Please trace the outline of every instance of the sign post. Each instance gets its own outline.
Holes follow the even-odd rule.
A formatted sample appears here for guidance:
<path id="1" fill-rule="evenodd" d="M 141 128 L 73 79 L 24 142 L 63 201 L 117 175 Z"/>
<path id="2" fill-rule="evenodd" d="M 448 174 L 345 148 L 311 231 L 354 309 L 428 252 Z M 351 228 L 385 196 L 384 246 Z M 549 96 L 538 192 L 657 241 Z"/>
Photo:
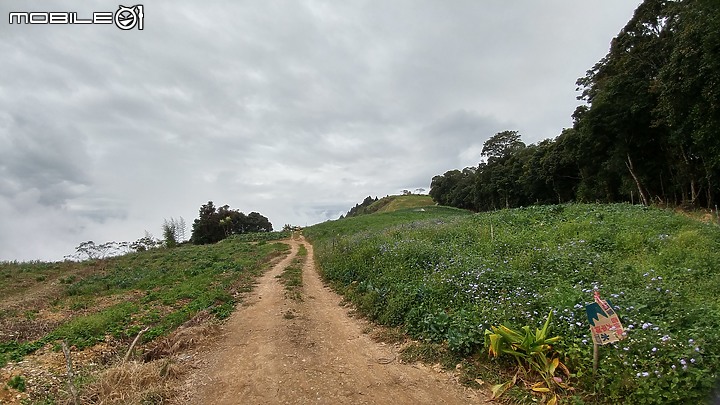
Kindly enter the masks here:
<path id="1" fill-rule="evenodd" d="M 586 312 L 590 326 L 590 329 L 593 340 L 593 372 L 596 374 L 599 362 L 599 346 L 619 341 L 625 338 L 624 330 L 617 314 L 611 305 L 605 300 L 601 299 L 598 291 L 594 291 L 594 298 L 595 302 L 586 306 Z"/>

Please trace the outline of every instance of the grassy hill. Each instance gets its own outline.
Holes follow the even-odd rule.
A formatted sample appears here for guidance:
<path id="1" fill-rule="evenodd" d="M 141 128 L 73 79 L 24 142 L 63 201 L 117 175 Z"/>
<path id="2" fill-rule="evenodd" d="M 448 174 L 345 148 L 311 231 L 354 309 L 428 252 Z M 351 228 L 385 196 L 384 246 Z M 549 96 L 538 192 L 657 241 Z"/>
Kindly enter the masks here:
<path id="1" fill-rule="evenodd" d="M 346 215 L 348 217 L 354 217 L 376 213 L 389 212 L 403 209 L 414 208 L 420 209 L 429 206 L 433 206 L 436 204 L 429 195 L 394 195 L 392 196 L 387 196 L 375 201 L 369 196 L 361 203 L 352 208 Z"/>
<path id="2" fill-rule="evenodd" d="M 419 208 L 436 205 L 430 196 L 426 195 L 403 195 L 401 196 L 388 196 L 380 199 L 372 204 L 368 208 L 367 213 L 374 213 L 391 212 L 403 209 L 415 208 Z"/>
<path id="3" fill-rule="evenodd" d="M 312 240 L 323 275 L 363 313 L 380 324 L 397 327 L 409 335 L 429 344 L 417 350 L 439 362 L 438 352 L 453 355 L 445 362 L 454 369 L 459 362 L 468 382 L 479 378 L 496 384 L 509 380 L 514 372 L 496 377 L 512 367 L 512 358 L 493 362 L 488 358 L 484 333 L 490 326 L 504 324 L 516 329 L 541 327 L 548 313 L 552 311 L 551 334 L 563 337 L 554 347 L 555 354 L 568 366 L 571 376 L 557 374 L 577 390 L 571 391 L 558 385 L 551 388 L 563 397 L 573 397 L 574 403 L 610 404 L 621 403 L 703 403 L 719 377 L 720 365 L 720 232 L 716 225 L 704 224 L 669 211 L 623 204 L 619 205 L 571 205 L 535 207 L 476 214 L 439 207 L 424 210 L 408 209 L 329 222 L 307 228 L 305 234 Z M 598 374 L 593 376 L 592 342 L 584 306 L 592 302 L 595 289 L 613 303 L 628 333 L 622 342 L 602 347 Z M 531 390 L 514 388 L 510 395 L 520 402 L 532 402 Z M 536 382 L 538 376 L 531 373 L 523 379 Z M 494 368 L 499 374 L 477 372 Z"/>
<path id="4" fill-rule="evenodd" d="M 40 358 L 23 364 L 48 363 L 47 357 L 53 358 L 64 340 L 74 353 L 77 368 L 84 383 L 91 383 L 97 376 L 97 364 L 112 365 L 118 361 L 141 330 L 148 328 L 141 338 L 146 347 L 157 347 L 181 325 L 195 325 L 229 316 L 235 305 L 273 258 L 287 253 L 287 244 L 267 242 L 269 234 L 258 234 L 259 241 L 248 235 L 232 237 L 213 245 L 183 245 L 172 249 L 160 248 L 107 259 L 81 262 L 33 263 L 0 262 L 0 401 L 7 389 L 6 382 L 15 388 L 34 390 L 31 398 L 41 404 L 67 400 L 67 395 L 57 388 L 64 380 L 46 370 L 41 373 L 15 365 L 7 375 L 2 369 L 9 362 L 16 363 L 34 356 Z M 170 347 L 185 347 L 190 344 L 197 344 L 204 336 L 187 336 L 184 342 L 164 343 Z M 156 367 L 167 372 L 169 360 Z M 152 359 L 163 360 L 157 349 Z M 63 361 L 56 369 L 64 370 Z M 274 232 L 271 236 L 288 236 Z"/>

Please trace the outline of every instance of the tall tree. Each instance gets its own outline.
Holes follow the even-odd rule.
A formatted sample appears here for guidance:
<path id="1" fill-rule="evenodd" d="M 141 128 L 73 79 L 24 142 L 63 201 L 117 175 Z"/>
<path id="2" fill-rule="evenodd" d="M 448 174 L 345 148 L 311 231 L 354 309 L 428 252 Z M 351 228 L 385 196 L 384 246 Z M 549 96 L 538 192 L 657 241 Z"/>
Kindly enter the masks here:
<path id="1" fill-rule="evenodd" d="M 718 133 L 720 126 L 720 3 L 716 0 L 686 0 L 671 5 L 675 16 L 667 22 L 668 28 L 674 33 L 668 59 L 660 71 L 660 98 L 656 113 L 657 124 L 668 126 L 670 133 L 670 143 L 680 158 L 678 172 L 690 203 L 694 203 L 704 190 L 706 206 L 711 207 L 718 194 L 718 178 L 720 174 L 720 137 Z"/>
<path id="2" fill-rule="evenodd" d="M 493 161 L 501 159 L 507 156 L 517 149 L 525 147 L 525 145 L 522 141 L 518 131 L 511 131 L 507 130 L 498 133 L 491 137 L 483 144 L 482 155 L 486 157 L 489 163 Z"/>
<path id="3" fill-rule="evenodd" d="M 598 155 L 604 160 L 597 173 L 586 173 L 591 176 L 610 177 L 602 168 L 614 172 L 624 167 L 642 202 L 647 205 L 653 196 L 659 193 L 658 187 L 662 165 L 657 164 L 664 159 L 663 153 L 667 140 L 666 128 L 653 125 L 653 113 L 658 101 L 657 80 L 660 69 L 667 60 L 667 42 L 672 33 L 667 28 L 670 15 L 667 0 L 646 0 L 637 9 L 632 18 L 612 42 L 608 55 L 587 72 L 586 76 L 578 80 L 578 85 L 583 89 L 581 97 L 589 104 L 590 108 L 578 115 L 579 123 L 578 128 L 583 148 L 590 154 Z M 607 199 L 616 199 L 621 183 L 614 183 L 612 189 L 605 190 Z"/>

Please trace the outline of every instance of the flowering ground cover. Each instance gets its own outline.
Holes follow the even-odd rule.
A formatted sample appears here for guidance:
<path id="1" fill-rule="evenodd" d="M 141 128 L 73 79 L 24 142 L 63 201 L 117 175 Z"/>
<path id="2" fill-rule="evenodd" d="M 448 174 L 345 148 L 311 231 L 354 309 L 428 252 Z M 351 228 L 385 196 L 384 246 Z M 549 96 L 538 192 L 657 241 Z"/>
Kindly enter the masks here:
<path id="1" fill-rule="evenodd" d="M 553 314 L 551 333 L 563 337 L 554 347 L 572 373 L 571 384 L 576 391 L 564 391 L 562 397 L 575 403 L 658 403 L 703 403 L 717 381 L 720 362 L 720 230 L 716 225 L 704 224 L 666 210 L 621 204 L 617 205 L 567 205 L 531 207 L 470 215 L 462 211 L 433 207 L 377 214 L 323 223 L 306 229 L 306 235 L 312 240 L 324 276 L 368 317 L 382 324 L 400 327 L 416 339 L 444 344 L 454 353 L 488 361 L 483 333 L 493 325 L 540 327 L 550 310 Z M 624 340 L 601 348 L 598 374 L 592 374 L 592 346 L 585 306 L 592 302 L 595 290 L 614 305 L 628 334 Z"/>

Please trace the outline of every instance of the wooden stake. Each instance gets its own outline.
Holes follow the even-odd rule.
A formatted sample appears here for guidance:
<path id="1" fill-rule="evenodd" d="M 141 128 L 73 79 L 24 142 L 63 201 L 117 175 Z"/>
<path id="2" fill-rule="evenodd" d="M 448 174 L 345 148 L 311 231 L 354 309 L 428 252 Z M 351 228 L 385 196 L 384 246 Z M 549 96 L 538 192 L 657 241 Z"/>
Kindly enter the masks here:
<path id="1" fill-rule="evenodd" d="M 593 375 L 596 375 L 597 373 L 598 368 L 599 364 L 599 345 L 593 341 Z"/>
<path id="2" fill-rule="evenodd" d="M 62 343 L 62 348 L 66 359 L 66 363 L 68 384 L 68 389 L 72 397 L 74 405 L 79 405 L 78 393 L 73 381 L 74 379 L 74 373 L 72 367 L 71 359 L 70 354 L 70 350 L 65 340 Z"/>
<path id="3" fill-rule="evenodd" d="M 494 231 L 493 226 L 494 225 L 490 224 L 491 241 L 492 243 L 494 240 Z"/>

